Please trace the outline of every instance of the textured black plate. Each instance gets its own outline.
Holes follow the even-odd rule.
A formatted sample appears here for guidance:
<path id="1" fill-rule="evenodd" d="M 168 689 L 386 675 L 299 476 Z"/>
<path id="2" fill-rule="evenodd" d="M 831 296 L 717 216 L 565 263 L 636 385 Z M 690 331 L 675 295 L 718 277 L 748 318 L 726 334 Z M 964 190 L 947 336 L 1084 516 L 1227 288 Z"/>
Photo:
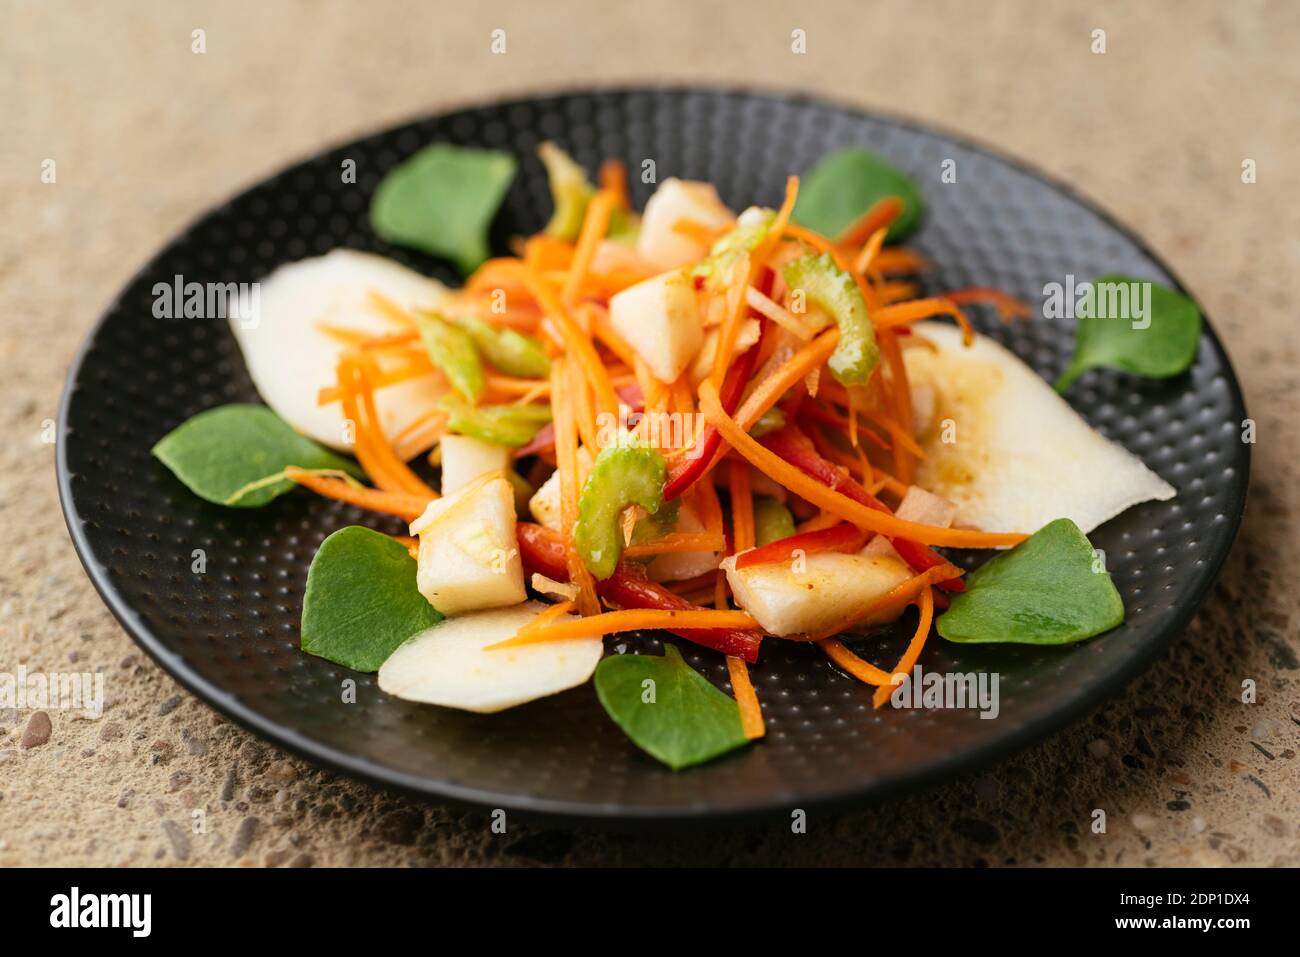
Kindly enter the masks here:
<path id="1" fill-rule="evenodd" d="M 1225 353 L 1208 327 L 1192 371 L 1163 383 L 1093 372 L 1069 396 L 1094 427 L 1136 453 L 1180 491 L 1175 500 L 1136 507 L 1095 532 L 1129 611 L 1123 627 L 1069 648 L 953 646 L 935 639 L 924 662 L 928 668 L 1001 673 L 1001 716 L 981 721 L 973 711 L 872 711 L 868 689 L 836 672 L 816 650 L 769 639 L 754 677 L 769 722 L 767 740 L 710 765 L 675 775 L 639 752 L 605 716 L 589 686 L 490 717 L 406 703 L 379 693 L 373 676 L 354 674 L 297 650 L 300 603 L 309 562 L 321 539 L 340 526 L 370 519 L 356 510 L 298 493 L 254 512 L 222 509 L 191 496 L 149 453 L 152 443 L 187 417 L 217 404 L 258 399 L 225 322 L 152 318 L 152 285 L 178 275 L 200 282 L 254 281 L 282 263 L 345 246 L 384 252 L 449 282 L 456 278 L 445 264 L 385 246 L 367 227 L 367 202 L 382 173 L 429 141 L 448 141 L 510 150 L 523 161 L 496 228 L 498 241 L 541 228 L 550 210 L 544 177 L 533 155 L 539 140 L 556 139 L 589 168 L 613 155 L 635 170 L 652 157 L 660 179 L 672 175 L 712 181 L 732 207 L 779 202 L 785 177 L 843 144 L 868 144 L 914 174 L 925 185 L 930 215 L 913 244 L 938 264 L 926 285 L 936 290 L 991 284 L 1038 303 L 1044 283 L 1120 270 L 1176 286 L 1173 276 L 1137 240 L 1078 197 L 1018 165 L 948 136 L 826 103 L 737 92 L 652 89 L 562 95 L 493 105 L 424 120 L 333 149 L 276 176 L 201 218 L 143 269 L 106 312 L 71 370 L 61 413 L 57 462 L 63 506 L 76 547 L 97 589 L 133 638 L 188 689 L 260 734 L 311 759 L 377 782 L 444 799 L 580 818 L 677 818 L 765 810 L 879 795 L 978 765 L 1057 728 L 1122 685 L 1184 628 L 1228 552 L 1243 508 L 1250 458 L 1239 437 L 1244 405 Z M 982 315 L 981 329 L 1007 344 L 1050 380 L 1062 371 L 1073 339 L 1068 325 L 1038 319 L 1009 327 Z M 903 638 L 896 635 L 869 641 L 860 650 L 886 666 L 897 659 Z M 684 648 L 690 662 L 725 687 L 726 669 L 717 656 Z M 943 160 L 956 159 L 959 184 L 938 185 Z M 658 651 L 658 639 L 646 635 L 617 644 Z M 356 160 L 357 184 L 342 183 L 341 164 Z M 340 702 L 346 679 L 356 681 L 356 704 Z M 191 571 L 196 548 L 206 552 L 206 574 Z M 651 188 L 633 183 L 638 206 Z"/>

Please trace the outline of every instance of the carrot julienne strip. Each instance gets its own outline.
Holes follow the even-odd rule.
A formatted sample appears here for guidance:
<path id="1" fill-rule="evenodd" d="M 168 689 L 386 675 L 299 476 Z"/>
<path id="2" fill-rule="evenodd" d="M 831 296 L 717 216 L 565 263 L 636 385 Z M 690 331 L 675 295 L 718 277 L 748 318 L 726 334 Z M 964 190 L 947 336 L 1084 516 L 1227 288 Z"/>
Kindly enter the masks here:
<path id="1" fill-rule="evenodd" d="M 576 302 L 580 288 L 590 269 L 597 245 L 606 235 L 617 198 L 612 191 L 600 190 L 588 203 L 570 267 L 561 294 L 562 302 L 571 305 Z"/>
<path id="2" fill-rule="evenodd" d="M 346 481 L 315 474 L 310 471 L 291 466 L 284 470 L 285 477 L 322 496 L 369 510 L 402 518 L 412 522 L 423 513 L 430 500 L 424 500 L 416 496 L 353 485 Z"/>
<path id="3" fill-rule="evenodd" d="M 770 451 L 746 433 L 736 420 L 726 414 L 719 402 L 716 388 L 706 379 L 699 387 L 701 411 L 730 445 L 766 475 L 809 502 L 836 514 L 862 528 L 893 537 L 903 537 L 922 544 L 969 548 L 992 548 L 1015 545 L 1028 537 L 1019 533 L 989 533 L 970 530 L 943 528 L 898 519 L 890 514 L 872 509 L 818 482 Z"/>
<path id="4" fill-rule="evenodd" d="M 521 274 L 530 293 L 546 313 L 552 317 L 558 327 L 566 349 L 577 361 L 595 393 L 598 411 L 617 416 L 618 400 L 605 368 L 588 334 L 583 330 L 569 310 L 546 281 L 533 269 L 525 268 Z"/>
<path id="5" fill-rule="evenodd" d="M 754 740 L 765 735 L 765 727 L 760 703 L 752 683 L 746 663 L 738 657 L 727 656 L 727 665 L 735 699 L 739 708 L 742 728 L 747 739 Z"/>
<path id="6" fill-rule="evenodd" d="M 599 602 L 591 573 L 578 555 L 573 543 L 573 528 L 578 516 L 579 478 L 577 462 L 578 441 L 574 414 L 569 396 L 568 361 L 561 357 L 551 363 L 551 396 L 557 465 L 560 475 L 561 537 L 566 553 L 566 563 L 570 580 L 579 587 L 578 607 L 583 615 L 593 615 L 599 612 Z"/>
<path id="7" fill-rule="evenodd" d="M 625 609 L 557 623 L 538 628 L 526 626 L 511 639 L 488 646 L 485 650 L 489 650 L 543 642 L 570 640 L 635 630 L 711 628 L 742 629 L 758 629 L 758 623 L 747 613 L 736 611 L 660 609 Z"/>
<path id="8" fill-rule="evenodd" d="M 920 617 L 917 628 L 903 655 L 891 674 L 889 683 L 878 687 L 873 697 L 873 707 L 878 709 L 890 698 L 892 690 L 896 685 L 893 679 L 900 675 L 907 676 L 919 658 L 930 632 L 934 609 L 934 596 L 932 587 L 928 585 L 921 590 L 919 603 Z"/>
<path id="9" fill-rule="evenodd" d="M 859 657 L 841 642 L 833 638 L 826 638 L 816 642 L 821 650 L 837 665 L 844 671 L 867 684 L 878 686 L 887 685 L 890 675 Z"/>
<path id="10" fill-rule="evenodd" d="M 742 460 L 732 460 L 729 464 L 729 489 L 731 501 L 733 537 L 733 548 L 735 552 L 742 552 L 753 548 L 755 544 L 754 512 L 749 467 L 748 463 Z"/>
<path id="11" fill-rule="evenodd" d="M 856 246 L 864 243 L 877 232 L 882 229 L 887 230 L 904 210 L 904 203 L 898 196 L 884 196 L 875 203 L 856 220 L 843 230 L 836 239 L 837 244 L 848 246 Z"/>
<path id="12" fill-rule="evenodd" d="M 873 314 L 872 319 L 878 332 L 939 315 L 948 315 L 956 320 L 962 331 L 964 344 L 968 346 L 974 342 L 974 331 L 969 321 L 957 304 L 947 297 L 936 297 L 900 303 L 884 307 Z"/>
<path id="13" fill-rule="evenodd" d="M 651 542 L 626 547 L 622 554 L 626 557 L 642 557 L 663 554 L 703 551 L 722 551 L 726 545 L 722 535 L 706 533 L 671 533 Z"/>

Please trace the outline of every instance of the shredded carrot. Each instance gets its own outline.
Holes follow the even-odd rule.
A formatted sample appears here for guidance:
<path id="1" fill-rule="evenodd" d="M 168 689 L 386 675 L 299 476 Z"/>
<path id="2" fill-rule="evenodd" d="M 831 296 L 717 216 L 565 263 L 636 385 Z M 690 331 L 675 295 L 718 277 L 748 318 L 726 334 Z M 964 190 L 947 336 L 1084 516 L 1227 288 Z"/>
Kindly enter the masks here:
<path id="1" fill-rule="evenodd" d="M 694 552 L 698 551 L 709 552 L 720 552 L 725 548 L 725 542 L 722 536 L 708 533 L 678 533 L 674 532 L 654 541 L 643 544 L 627 546 L 622 553 L 627 557 L 641 557 L 665 554 Z"/>
<path id="2" fill-rule="evenodd" d="M 599 604 L 592 575 L 577 553 L 573 543 L 573 528 L 578 516 L 579 477 L 577 459 L 577 435 L 575 417 L 569 395 L 567 359 L 558 356 L 551 364 L 551 396 L 557 465 L 560 476 L 561 532 L 565 545 L 570 580 L 579 587 L 578 606 L 582 615 L 593 615 L 599 613 Z"/>
<path id="3" fill-rule="evenodd" d="M 837 238 L 837 243 L 844 246 L 856 246 L 864 243 L 878 231 L 887 230 L 904 211 L 904 202 L 898 196 L 886 196 L 876 202 L 856 220 L 842 231 Z"/>
<path id="4" fill-rule="evenodd" d="M 874 266 L 882 275 L 889 276 L 915 275 L 929 268 L 930 262 L 923 256 L 911 250 L 900 247 L 886 247 L 879 252 L 874 261 Z"/>
<path id="5" fill-rule="evenodd" d="M 887 684 L 889 677 L 887 673 L 859 657 L 841 642 L 833 638 L 826 638 L 816 642 L 821 650 L 837 665 L 846 672 L 867 684 L 878 686 Z"/>
<path id="6" fill-rule="evenodd" d="M 733 656 L 727 656 L 728 671 L 734 694 L 740 713 L 742 728 L 747 739 L 753 740 L 765 736 L 765 727 L 760 703 L 750 678 L 747 664 L 743 659 Z"/>
<path id="7" fill-rule="evenodd" d="M 601 189 L 610 193 L 614 196 L 616 207 L 620 209 L 628 209 L 630 204 L 628 190 L 626 165 L 621 161 L 613 158 L 604 161 L 601 165 L 598 172 L 598 181 Z"/>
<path id="8" fill-rule="evenodd" d="M 878 332 L 939 315 L 948 315 L 956 320 L 962 331 L 964 344 L 968 346 L 974 342 L 974 331 L 963 311 L 948 297 L 937 297 L 910 301 L 887 306 L 875 312 L 872 316 L 872 321 Z"/>
<path id="9" fill-rule="evenodd" d="M 561 301 L 571 306 L 577 301 L 579 290 L 590 269 L 597 245 L 606 236 L 612 213 L 617 203 L 617 197 L 612 191 L 600 190 L 588 203 L 574 253 L 561 295 Z"/>
<path id="10" fill-rule="evenodd" d="M 362 415 L 356 426 L 359 437 L 363 428 L 368 432 L 368 449 L 381 465 L 382 470 L 405 491 L 412 494 L 437 497 L 437 493 L 422 480 L 396 455 L 382 432 L 373 392 L 368 379 L 375 369 L 373 358 L 363 353 L 357 357 L 351 368 L 357 386 L 355 394 Z"/>
<path id="11" fill-rule="evenodd" d="M 551 316 L 558 326 L 567 351 L 571 353 L 580 365 L 595 393 L 598 410 L 616 416 L 618 407 L 617 395 L 609 381 L 608 374 L 590 338 L 581 328 L 569 310 L 537 271 L 527 267 L 522 273 L 526 285 L 543 310 Z"/>
<path id="12" fill-rule="evenodd" d="M 731 503 L 734 551 L 739 552 L 755 547 L 754 511 L 748 462 L 741 460 L 732 460 L 729 464 L 729 488 Z"/>
<path id="13" fill-rule="evenodd" d="M 872 234 L 863 246 L 862 250 L 853 263 L 854 272 L 864 274 L 872 271 L 871 267 L 875 257 L 879 253 L 888 229 L 882 227 Z"/>
<path id="14" fill-rule="evenodd" d="M 551 605 L 536 616 L 527 627 L 542 628 L 571 611 L 576 607 L 576 601 L 572 599 L 565 599 Z"/>
<path id="15" fill-rule="evenodd" d="M 892 515 L 869 508 L 818 482 L 767 449 L 747 434 L 736 421 L 726 414 L 719 401 L 716 388 L 707 380 L 700 384 L 700 404 L 703 414 L 733 448 L 769 477 L 809 502 L 834 513 L 864 529 L 925 544 L 966 548 L 993 548 L 1016 545 L 1029 536 L 1017 533 L 991 533 L 926 525 L 898 519 Z"/>
<path id="16" fill-rule="evenodd" d="M 985 287 L 973 287 L 945 293 L 943 297 L 958 305 L 970 303 L 988 303 L 993 305 L 1003 321 L 1019 318 L 1027 318 L 1032 315 L 1031 307 L 1019 299 L 999 290 Z"/>
<path id="17" fill-rule="evenodd" d="M 873 697 L 873 706 L 878 709 L 890 698 L 892 688 L 896 686 L 892 679 L 900 675 L 907 676 L 919 658 L 930 632 L 933 617 L 934 605 L 933 589 L 928 585 L 921 590 L 919 603 L 920 617 L 917 628 L 902 657 L 892 673 L 890 682 L 879 687 Z"/>
<path id="18" fill-rule="evenodd" d="M 759 628 L 758 623 L 747 613 L 735 611 L 663 609 L 625 609 L 557 623 L 542 627 L 525 626 L 511 639 L 489 646 L 486 650 L 552 641 L 570 640 L 638 630 L 665 629 L 670 630 L 711 628 L 754 630 Z"/>
<path id="19" fill-rule="evenodd" d="M 711 226 L 689 218 L 682 218 L 675 221 L 672 226 L 672 231 L 692 239 L 706 246 L 710 246 L 721 236 L 735 225 L 730 224 L 719 227 Z"/>
<path id="20" fill-rule="evenodd" d="M 421 515 L 432 499 L 423 499 L 417 496 L 391 492 L 354 485 L 345 480 L 327 477 L 292 466 L 284 470 L 285 477 L 325 497 L 380 513 L 398 516 L 408 521 L 413 521 Z"/>

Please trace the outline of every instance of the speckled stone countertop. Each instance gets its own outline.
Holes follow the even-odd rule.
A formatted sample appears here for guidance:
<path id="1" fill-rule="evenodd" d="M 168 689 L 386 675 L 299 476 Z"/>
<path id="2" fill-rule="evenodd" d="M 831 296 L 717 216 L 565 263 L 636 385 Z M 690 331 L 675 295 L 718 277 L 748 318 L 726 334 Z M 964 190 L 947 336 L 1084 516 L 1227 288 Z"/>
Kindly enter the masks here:
<path id="1" fill-rule="evenodd" d="M 674 0 L 645 5 L 377 3 L 71 3 L 6 0 L 0 7 L 0 170 L 0 376 L 5 401 L 0 406 L 0 670 L 97 671 L 105 675 L 109 707 L 98 720 L 0 710 L 0 865 L 735 864 L 1300 865 L 1300 593 L 1285 572 L 1300 566 L 1300 410 L 1295 399 L 1300 351 L 1300 128 L 1294 111 L 1300 99 L 1300 11 L 1294 4 L 1092 4 L 1089 12 L 1033 3 L 708 3 Z M 788 818 L 649 835 L 521 825 L 495 836 L 483 817 L 406 800 L 315 769 L 244 733 L 182 690 L 129 641 L 96 596 L 73 552 L 58 507 L 49 432 L 67 365 L 100 309 L 145 259 L 198 212 L 317 148 L 429 111 L 503 94 L 622 81 L 697 81 L 818 91 L 963 132 L 1067 180 L 1137 230 L 1185 281 L 1213 318 L 1241 377 L 1258 431 L 1247 522 L 1223 576 L 1185 636 L 1126 692 L 1065 732 L 983 773 L 891 803 L 810 819 L 807 835 L 791 835 Z M 489 33 L 507 30 L 507 55 L 489 55 Z M 1107 833 L 1089 832 L 1092 809 L 1107 811 Z M 807 54 L 790 53 L 793 29 L 806 30 Z M 1257 682 L 1258 703 L 1240 702 L 1243 679 Z M 206 53 L 191 53 L 193 30 L 206 30 Z M 1092 53 L 1093 30 L 1106 30 L 1107 52 Z M 1257 183 L 1241 182 L 1245 159 L 1257 162 Z M 41 182 L 44 160 L 56 160 L 56 183 Z"/>

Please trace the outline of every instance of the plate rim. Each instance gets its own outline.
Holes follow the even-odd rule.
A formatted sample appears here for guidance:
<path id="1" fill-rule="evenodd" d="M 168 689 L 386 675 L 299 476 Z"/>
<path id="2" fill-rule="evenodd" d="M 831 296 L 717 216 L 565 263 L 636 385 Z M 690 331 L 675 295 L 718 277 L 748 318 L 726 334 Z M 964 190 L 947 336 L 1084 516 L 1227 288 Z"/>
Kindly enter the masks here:
<path id="1" fill-rule="evenodd" d="M 198 674 L 150 630 L 109 579 L 108 571 L 92 550 L 73 497 L 67 459 L 68 407 L 83 367 L 110 315 L 116 310 L 125 292 L 143 278 L 156 260 L 207 219 L 273 179 L 340 148 L 391 131 L 473 110 L 501 108 L 575 96 L 624 95 L 642 93 L 698 94 L 821 107 L 929 135 L 937 135 L 1034 178 L 1067 196 L 1119 233 L 1172 279 L 1176 289 L 1196 302 L 1204 319 L 1202 332 L 1222 356 L 1230 400 L 1248 416 L 1245 398 L 1229 353 L 1206 312 L 1181 278 L 1139 233 L 1077 187 L 998 147 L 932 122 L 801 89 L 761 84 L 624 83 L 573 85 L 500 93 L 485 99 L 456 100 L 436 110 L 415 113 L 301 154 L 200 210 L 173 233 L 118 287 L 80 343 L 63 382 L 57 419 L 56 474 L 61 511 L 77 557 L 100 598 L 134 643 L 183 688 L 248 731 L 312 764 L 382 788 L 468 809 L 505 808 L 524 817 L 571 823 L 666 823 L 751 818 L 797 805 L 825 809 L 885 800 L 990 766 L 1031 745 L 1051 737 L 1124 688 L 1166 650 L 1175 636 L 1183 632 L 1210 592 L 1238 538 L 1247 502 L 1253 451 L 1246 445 L 1239 477 L 1233 484 L 1225 511 L 1230 527 L 1224 546 L 1207 558 L 1204 584 L 1111 675 L 1085 688 L 1073 701 L 986 744 L 944 756 L 910 772 L 800 797 L 770 795 L 718 805 L 704 799 L 670 807 L 611 802 L 592 803 L 507 792 L 430 779 L 327 745 L 265 717 L 229 691 Z"/>

